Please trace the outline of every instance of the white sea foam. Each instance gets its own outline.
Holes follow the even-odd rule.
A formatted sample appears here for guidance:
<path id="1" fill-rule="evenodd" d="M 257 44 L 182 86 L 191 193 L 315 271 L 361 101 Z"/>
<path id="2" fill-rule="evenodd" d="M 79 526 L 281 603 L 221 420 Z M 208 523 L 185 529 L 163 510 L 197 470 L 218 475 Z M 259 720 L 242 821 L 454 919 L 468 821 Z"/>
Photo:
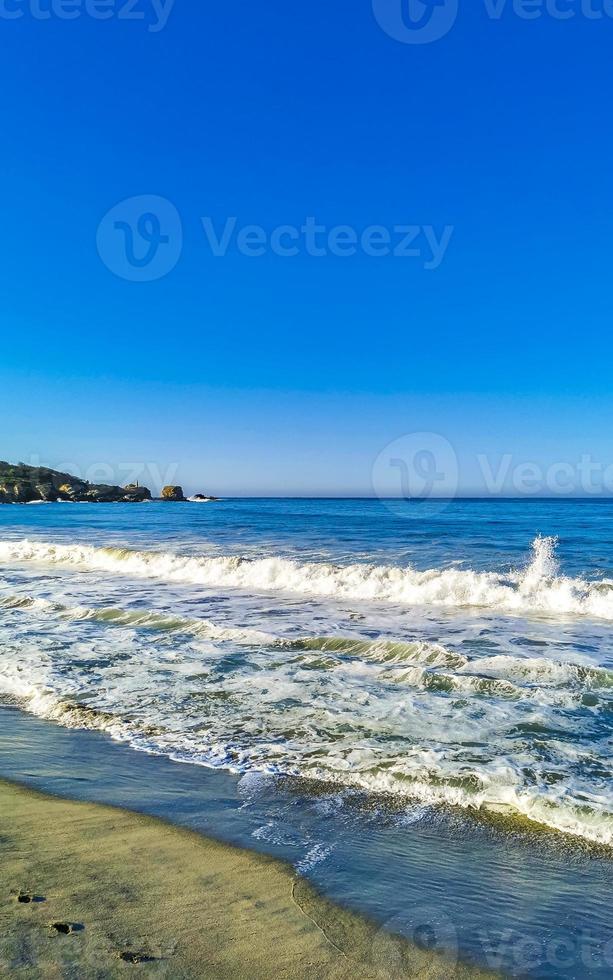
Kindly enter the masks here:
<path id="1" fill-rule="evenodd" d="M 296 862 L 295 866 L 297 871 L 301 874 L 306 874 L 317 866 L 326 861 L 333 852 L 334 846 L 319 842 L 312 845 L 302 859 Z"/>
<path id="2" fill-rule="evenodd" d="M 549 794 L 545 788 L 523 786 L 517 769 L 512 765 L 503 763 L 491 773 L 466 774 L 461 778 L 449 771 L 443 759 L 431 752 L 417 753 L 414 758 L 397 759 L 381 767 L 370 764 L 366 751 L 362 760 L 354 752 L 354 764 L 351 768 L 339 766 L 339 760 L 332 755 L 317 762 L 300 757 L 291 752 L 264 761 L 253 756 L 247 751 L 228 750 L 227 746 L 216 742 L 194 753 L 177 737 L 169 739 L 167 733 L 153 726 L 139 727 L 107 712 L 92 710 L 75 703 L 60 699 L 49 690 L 30 688 L 22 680 L 12 685 L 4 675 L 0 680 L 0 690 L 12 695 L 30 712 L 68 727 L 99 730 L 142 751 L 167 755 L 175 761 L 228 769 L 240 773 L 286 774 L 326 781 L 371 792 L 416 801 L 425 806 L 448 805 L 470 811 L 501 813 L 510 818 L 519 815 L 553 830 L 607 846 L 613 846 L 613 801 L 609 799 L 579 802 L 567 785 L 557 794 Z M 263 827 L 259 836 L 266 835 Z"/>
<path id="3" fill-rule="evenodd" d="M 0 605 L 7 615 L 24 616 L 23 637 L 12 644 L 0 639 L 0 689 L 32 713 L 67 726 L 101 730 L 141 751 L 162 753 L 178 761 L 227 768 L 244 773 L 280 773 L 303 776 L 419 801 L 522 815 L 560 831 L 613 845 L 613 797 L 596 784 L 591 787 L 580 775 L 583 762 L 597 763 L 574 721 L 573 745 L 558 741 L 567 708 L 587 690 L 607 692 L 611 679 L 609 672 L 538 657 L 483 656 L 469 658 L 435 643 L 330 636 L 287 638 L 222 627 L 214 623 L 111 608 L 72 607 L 28 596 L 4 596 Z M 560 775 L 557 783 L 526 782 L 524 772 L 531 727 L 548 734 L 548 755 L 530 763 Z M 251 656 L 219 672 L 220 645 L 240 643 L 252 648 Z M 97 629 L 90 638 L 61 633 L 62 623 L 90 624 Z M 171 647 L 148 644 L 148 630 L 170 640 L 179 634 Z M 56 642 L 52 624 L 57 621 L 61 645 Z M 454 692 L 463 699 L 459 707 L 453 699 Z M 34 617 L 34 629 L 27 631 L 29 618 Z"/>
<path id="4" fill-rule="evenodd" d="M 436 643 L 386 638 L 366 639 L 337 635 L 288 637 L 244 627 L 221 626 L 207 619 L 168 615 L 149 609 L 126 610 L 118 607 L 67 606 L 61 603 L 24 594 L 8 594 L 0 597 L 0 609 L 31 612 L 69 622 L 90 622 L 108 626 L 190 636 L 207 640 L 297 652 L 296 662 L 322 670 L 336 668 L 348 657 L 358 665 L 370 663 L 389 669 L 380 675 L 395 682 L 442 690 L 446 688 L 516 697 L 529 697 L 534 686 L 539 697 L 544 697 L 546 688 L 573 690 L 613 689 L 613 671 L 588 665 L 557 661 L 549 657 L 515 657 L 499 654 L 492 657 L 482 656 L 474 659 Z"/>
<path id="5" fill-rule="evenodd" d="M 123 549 L 49 543 L 38 541 L 0 541 L 0 563 L 31 562 L 178 583 L 261 592 L 272 591 L 341 599 L 451 608 L 483 608 L 506 614 L 586 615 L 613 621 L 613 579 L 591 581 L 559 575 L 555 555 L 555 539 L 539 537 L 532 543 L 532 561 L 523 570 L 497 573 L 454 568 L 419 571 L 412 568 L 361 564 L 337 565 L 328 563 L 302 562 L 279 557 L 252 559 L 231 556 L 199 557 Z"/>
<path id="6" fill-rule="evenodd" d="M 22 594 L 10 594 L 0 597 L 0 609 L 32 611 L 54 616 L 67 621 L 88 621 L 120 627 L 155 630 L 160 632 L 183 633 L 216 641 L 232 641 L 239 644 L 272 644 L 277 639 L 271 634 L 252 629 L 220 626 L 206 619 L 192 619 L 175 615 L 170 615 L 147 609 L 129 610 L 113 607 L 68 606 L 58 602 Z"/>
<path id="7" fill-rule="evenodd" d="M 610 714 L 613 673 L 561 639 L 557 619 L 529 630 L 552 638 L 548 645 L 528 635 L 525 647 L 514 645 L 516 622 L 500 617 L 481 643 L 479 617 L 453 617 L 453 623 L 477 623 L 449 633 L 455 638 L 437 642 L 449 617 L 432 616 L 431 639 L 406 637 L 407 624 L 421 617 L 371 609 L 365 621 L 345 618 L 345 636 L 338 607 L 318 618 L 322 636 L 308 633 L 315 621 L 308 603 L 296 603 L 295 593 L 411 605 L 478 606 L 504 615 L 530 611 L 612 617 L 610 584 L 561 577 L 551 539 L 536 539 L 531 562 L 522 570 L 498 575 L 453 568 L 426 572 L 380 566 L 320 564 L 273 559 L 209 558 L 28 541 L 0 542 L 0 562 L 7 572 L 0 584 L 0 690 L 31 712 L 67 726 L 100 729 L 142 751 L 160 753 L 178 761 L 227 768 L 237 772 L 302 776 L 419 801 L 522 815 L 563 832 L 613 846 L 613 798 L 607 748 L 599 734 Z M 287 619 L 265 615 L 256 621 L 278 624 L 279 633 L 249 628 L 254 592 L 271 590 L 290 595 L 274 612 L 292 610 Z M 154 582 L 186 583 L 236 591 L 229 605 L 201 605 L 191 591 L 156 589 Z M 405 625 L 400 635 L 379 636 L 371 629 L 374 616 Z M 130 608 L 99 604 L 102 592 L 120 603 L 124 575 L 129 577 Z M 580 635 L 607 633 L 602 624 L 572 622 Z M 202 608 L 220 610 L 222 622 L 191 615 Z M 62 570 L 102 572 L 92 576 L 61 575 Z M 497 635 L 507 630 L 502 649 Z M 296 616 L 306 628 L 298 634 Z"/>

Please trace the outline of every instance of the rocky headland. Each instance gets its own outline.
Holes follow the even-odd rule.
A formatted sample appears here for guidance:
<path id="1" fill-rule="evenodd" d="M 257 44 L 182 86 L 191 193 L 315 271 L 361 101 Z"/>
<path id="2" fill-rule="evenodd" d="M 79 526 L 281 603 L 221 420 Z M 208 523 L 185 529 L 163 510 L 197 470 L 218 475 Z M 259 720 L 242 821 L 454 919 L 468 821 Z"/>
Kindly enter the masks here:
<path id="1" fill-rule="evenodd" d="M 20 463 L 15 465 L 0 460 L 0 504 L 48 502 L 102 503 L 141 503 L 154 499 L 148 488 L 137 484 L 130 484 L 124 487 L 104 484 L 94 484 L 65 473 L 44 467 L 35 467 Z M 169 486 L 164 488 L 160 500 L 171 502 L 183 502 L 187 501 L 180 486 Z M 198 493 L 194 499 L 199 500 L 215 500 Z"/>

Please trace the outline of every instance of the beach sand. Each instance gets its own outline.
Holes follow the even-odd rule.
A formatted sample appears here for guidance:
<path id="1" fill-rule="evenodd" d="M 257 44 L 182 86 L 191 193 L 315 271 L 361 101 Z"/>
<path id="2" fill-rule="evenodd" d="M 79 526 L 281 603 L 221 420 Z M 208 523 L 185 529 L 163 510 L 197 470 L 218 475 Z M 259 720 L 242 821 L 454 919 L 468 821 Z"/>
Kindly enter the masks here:
<path id="1" fill-rule="evenodd" d="M 473 977 L 486 975 L 384 933 L 374 924 L 325 900 L 282 862 L 217 842 L 149 817 L 114 808 L 62 800 L 0 780 L 0 972 L 19 978 L 111 978 L 128 976 L 181 978 L 382 978 L 412 976 L 426 978 Z"/>

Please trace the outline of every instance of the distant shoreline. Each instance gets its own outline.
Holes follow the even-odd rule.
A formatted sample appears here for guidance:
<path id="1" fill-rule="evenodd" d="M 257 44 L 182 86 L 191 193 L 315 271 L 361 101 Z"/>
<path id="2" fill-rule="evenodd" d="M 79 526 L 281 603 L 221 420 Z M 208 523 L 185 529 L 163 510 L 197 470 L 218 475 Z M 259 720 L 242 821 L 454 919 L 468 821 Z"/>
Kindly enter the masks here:
<path id="1" fill-rule="evenodd" d="M 210 502 L 218 498 L 198 492 L 186 498 L 181 485 L 166 485 L 158 498 L 153 498 L 150 489 L 135 482 L 122 487 L 108 484 L 93 484 L 67 473 L 40 466 L 35 467 L 23 463 L 13 464 L 0 460 L 0 503 L 9 504 L 66 503 L 137 503 L 150 502 L 154 499 L 164 502 Z"/>
<path id="2" fill-rule="evenodd" d="M 4 501 L 0 501 L 0 505 L 13 506 L 27 506 L 69 504 L 75 505 L 80 504 L 92 504 L 98 506 L 105 504 L 123 504 L 127 503 L 131 505 L 136 501 L 129 501 L 121 499 L 117 500 L 84 500 L 80 499 L 72 500 L 64 500 L 59 498 L 55 500 Z M 174 503 L 199 503 L 220 502 L 223 498 L 202 496 L 204 497 L 200 498 L 188 497 L 179 501 L 171 501 Z M 169 501 L 161 497 L 151 497 L 135 503 L 162 503 L 166 505 Z"/>

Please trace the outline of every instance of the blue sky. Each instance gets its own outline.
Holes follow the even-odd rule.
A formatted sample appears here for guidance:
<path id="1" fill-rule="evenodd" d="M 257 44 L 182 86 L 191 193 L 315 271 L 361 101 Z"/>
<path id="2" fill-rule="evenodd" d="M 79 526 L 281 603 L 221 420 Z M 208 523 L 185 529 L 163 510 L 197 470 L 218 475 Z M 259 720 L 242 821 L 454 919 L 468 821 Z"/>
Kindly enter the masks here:
<path id="1" fill-rule="evenodd" d="M 370 0 L 189 2 L 176 0 L 160 30 L 150 0 L 138 0 L 145 19 L 124 19 L 123 0 L 107 0 L 108 20 L 94 18 L 75 0 L 70 21 L 48 0 L 5 0 L 2 10 L 3 205 L 0 394 L 3 457 L 88 468 L 101 462 L 121 476 L 128 462 L 152 463 L 190 489 L 230 493 L 371 493 L 374 462 L 389 443 L 415 432 L 435 433 L 449 442 L 459 462 L 459 492 L 480 491 L 478 455 L 547 465 L 592 457 L 612 462 L 610 375 L 612 356 L 611 240 L 613 140 L 610 122 L 613 19 L 598 15 L 599 0 L 557 0 L 568 20 L 546 11 L 528 20 L 509 1 L 495 20 L 486 0 L 461 3 L 449 33 L 433 43 L 402 44 L 379 26 Z M 272 232 L 281 225 L 299 229 L 310 215 L 327 231 L 343 225 L 357 240 L 371 225 L 384 229 L 395 243 L 399 226 L 419 229 L 420 256 L 368 255 L 359 245 L 353 255 L 309 255 L 302 240 L 291 258 L 265 244 L 262 256 L 243 254 L 233 241 L 224 256 L 213 256 L 201 218 L 221 229 L 228 218 Z M 128 239 L 105 215 L 116 205 L 144 195 L 162 197 L 180 217 L 181 242 L 171 228 L 172 269 L 143 283 L 113 258 Z M 454 229 L 438 268 L 427 268 L 427 229 L 436 236 Z M 401 0 L 376 0 L 393 18 Z M 127 224 L 137 211 L 123 204 Z"/>

